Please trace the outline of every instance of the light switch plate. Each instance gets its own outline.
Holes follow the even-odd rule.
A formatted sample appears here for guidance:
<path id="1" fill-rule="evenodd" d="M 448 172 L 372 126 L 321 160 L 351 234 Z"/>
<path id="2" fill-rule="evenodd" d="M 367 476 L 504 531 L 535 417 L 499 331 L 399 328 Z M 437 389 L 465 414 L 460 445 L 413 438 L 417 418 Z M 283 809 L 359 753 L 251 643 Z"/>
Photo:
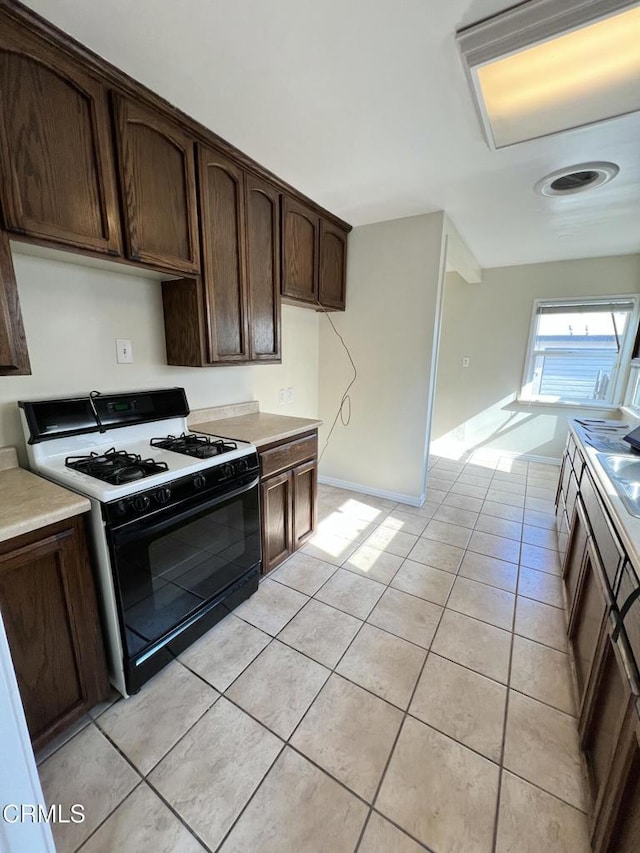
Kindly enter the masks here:
<path id="1" fill-rule="evenodd" d="M 133 357 L 132 344 L 130 339 L 116 339 L 116 361 L 120 364 L 128 364 L 133 363 Z"/>

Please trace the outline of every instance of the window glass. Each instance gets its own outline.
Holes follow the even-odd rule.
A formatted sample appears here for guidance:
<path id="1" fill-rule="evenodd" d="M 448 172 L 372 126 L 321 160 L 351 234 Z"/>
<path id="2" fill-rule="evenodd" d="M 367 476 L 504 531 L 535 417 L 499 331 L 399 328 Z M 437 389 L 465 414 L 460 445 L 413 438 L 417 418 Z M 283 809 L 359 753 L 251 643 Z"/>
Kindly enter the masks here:
<path id="1" fill-rule="evenodd" d="M 574 303 L 547 302 L 539 303 L 535 314 L 521 398 L 549 402 L 568 402 L 600 405 L 613 402 L 617 393 L 617 377 L 624 353 L 629 349 L 632 325 L 631 320 L 635 306 L 632 299 L 596 302 Z"/>

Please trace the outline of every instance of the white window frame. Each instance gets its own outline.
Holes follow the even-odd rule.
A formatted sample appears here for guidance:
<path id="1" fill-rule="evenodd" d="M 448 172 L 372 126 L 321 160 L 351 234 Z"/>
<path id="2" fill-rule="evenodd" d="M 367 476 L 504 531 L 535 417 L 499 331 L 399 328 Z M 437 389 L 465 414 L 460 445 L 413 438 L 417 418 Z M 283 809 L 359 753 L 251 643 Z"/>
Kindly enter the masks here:
<path id="1" fill-rule="evenodd" d="M 629 376 L 627 384 L 623 408 L 635 417 L 640 419 L 640 358 L 633 358 L 630 363 Z M 633 400 L 637 397 L 637 401 Z"/>
<path id="2" fill-rule="evenodd" d="M 628 386 L 631 360 L 636 331 L 640 317 L 640 296 L 636 294 L 618 294 L 605 297 L 555 298 L 542 298 L 534 300 L 530 323 L 528 341 L 519 393 L 517 398 L 519 402 L 531 405 L 577 408 L 594 408 L 615 409 L 622 405 L 623 399 L 630 399 Z M 606 400 L 544 400 L 528 394 L 526 390 L 532 381 L 534 354 L 534 343 L 536 334 L 539 306 L 552 305 L 574 307 L 578 310 L 582 305 L 607 304 L 617 300 L 632 301 L 633 305 L 616 364 L 613 370 L 614 380 Z M 636 366 L 640 367 L 640 359 Z"/>

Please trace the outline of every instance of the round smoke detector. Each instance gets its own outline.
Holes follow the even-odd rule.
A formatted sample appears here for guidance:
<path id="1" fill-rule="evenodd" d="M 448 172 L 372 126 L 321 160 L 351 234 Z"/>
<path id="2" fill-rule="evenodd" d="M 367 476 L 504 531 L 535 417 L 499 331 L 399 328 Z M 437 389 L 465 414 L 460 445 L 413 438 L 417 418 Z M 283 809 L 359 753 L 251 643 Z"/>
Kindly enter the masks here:
<path id="1" fill-rule="evenodd" d="M 542 195 L 555 197 L 579 193 L 594 189 L 612 180 L 619 173 L 619 168 L 616 164 L 608 162 L 590 162 L 563 168 L 556 171 L 547 176 L 536 183 L 534 189 Z"/>

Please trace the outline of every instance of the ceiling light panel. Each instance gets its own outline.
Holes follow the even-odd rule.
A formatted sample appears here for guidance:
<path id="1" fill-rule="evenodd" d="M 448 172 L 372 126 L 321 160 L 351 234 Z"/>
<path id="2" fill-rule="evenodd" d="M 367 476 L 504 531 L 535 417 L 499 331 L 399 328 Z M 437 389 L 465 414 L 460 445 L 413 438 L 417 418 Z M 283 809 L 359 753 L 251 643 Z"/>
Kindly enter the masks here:
<path id="1" fill-rule="evenodd" d="M 640 110 L 640 4 L 608 2 L 554 2 L 553 10 L 548 0 L 534 0 L 460 33 L 458 37 L 474 92 L 481 120 L 490 146 L 498 148 Z M 591 23 L 584 18 L 604 11 L 610 14 Z M 509 21 L 514 28 L 509 33 Z"/>

